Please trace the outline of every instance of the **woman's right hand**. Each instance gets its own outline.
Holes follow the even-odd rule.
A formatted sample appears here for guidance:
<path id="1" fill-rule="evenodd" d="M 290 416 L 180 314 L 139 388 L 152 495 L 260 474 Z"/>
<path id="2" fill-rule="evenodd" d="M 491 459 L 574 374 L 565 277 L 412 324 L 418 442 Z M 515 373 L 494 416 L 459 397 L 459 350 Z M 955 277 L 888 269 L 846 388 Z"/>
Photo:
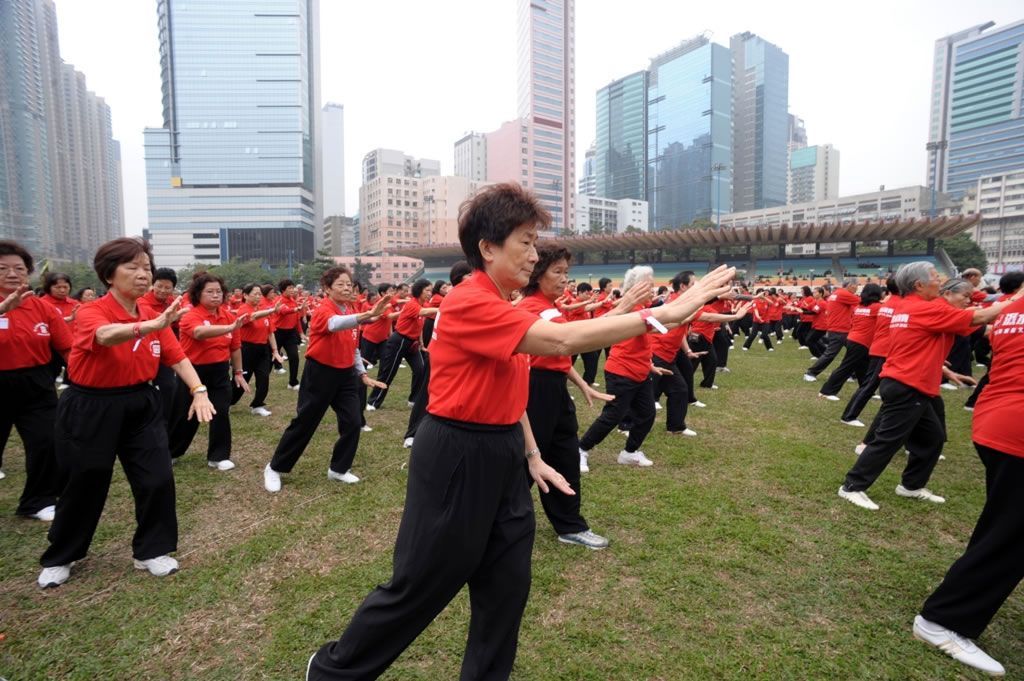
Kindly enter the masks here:
<path id="1" fill-rule="evenodd" d="M 724 294 L 731 290 L 731 282 L 735 276 L 735 268 L 722 265 L 691 285 L 684 293 L 671 302 L 657 308 L 667 312 L 670 316 L 660 318 L 664 322 L 670 322 L 681 321 L 694 311 L 694 305 L 699 306 Z"/>
<path id="2" fill-rule="evenodd" d="M 178 296 L 160 315 L 151 320 L 155 325 L 155 330 L 163 329 L 178 321 L 182 317 L 184 313 L 181 309 L 182 297 Z"/>
<path id="3" fill-rule="evenodd" d="M 216 411 L 209 399 L 207 392 L 194 393 L 187 417 L 190 420 L 194 414 L 199 423 L 206 423 L 211 422 Z"/>
<path id="4" fill-rule="evenodd" d="M 34 295 L 32 289 L 26 284 L 20 286 L 7 296 L 0 302 L 0 314 L 5 314 L 18 307 L 25 300 Z"/>

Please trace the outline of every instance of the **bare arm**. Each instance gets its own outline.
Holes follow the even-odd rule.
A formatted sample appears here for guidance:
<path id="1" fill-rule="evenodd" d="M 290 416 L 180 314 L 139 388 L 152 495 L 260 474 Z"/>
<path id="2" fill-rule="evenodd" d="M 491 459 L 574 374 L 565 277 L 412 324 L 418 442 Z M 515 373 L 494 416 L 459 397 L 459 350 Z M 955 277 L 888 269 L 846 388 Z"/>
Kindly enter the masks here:
<path id="1" fill-rule="evenodd" d="M 575 492 L 564 477 L 543 461 L 537 449 L 537 444 L 531 428 L 528 416 L 525 411 L 520 419 L 524 434 L 529 473 L 543 493 L 549 493 L 548 483 L 552 484 L 559 490 L 567 495 L 574 496 Z"/>
<path id="2" fill-rule="evenodd" d="M 101 326 L 96 330 L 95 339 L 98 344 L 105 347 L 113 346 L 136 339 L 136 329 L 139 335 L 144 336 L 155 331 L 165 328 L 179 319 L 184 313 L 180 310 L 181 298 L 179 297 L 160 315 L 153 319 L 131 323 L 114 323 Z"/>
<path id="3" fill-rule="evenodd" d="M 189 408 L 188 419 L 195 415 L 200 422 L 210 422 L 216 412 L 206 392 L 192 392 L 192 402 Z M 181 379 L 191 392 L 202 384 L 190 361 L 186 358 L 170 367 Z"/>
<path id="4" fill-rule="evenodd" d="M 1024 294 L 1024 287 L 1022 290 L 1017 292 L 1013 297 L 1001 303 L 995 303 L 987 308 L 977 308 L 973 310 L 972 325 L 977 326 L 993 322 L 1006 307 L 1020 299 Z"/>

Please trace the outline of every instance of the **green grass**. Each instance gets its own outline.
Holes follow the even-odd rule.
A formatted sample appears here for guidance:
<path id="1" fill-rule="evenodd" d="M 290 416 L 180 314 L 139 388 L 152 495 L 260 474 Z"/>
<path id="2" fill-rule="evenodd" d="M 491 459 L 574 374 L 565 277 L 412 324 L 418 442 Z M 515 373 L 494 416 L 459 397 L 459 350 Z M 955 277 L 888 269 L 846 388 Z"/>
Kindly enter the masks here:
<path id="1" fill-rule="evenodd" d="M 593 529 L 612 540 L 610 549 L 596 553 L 558 543 L 539 506 L 532 593 L 522 625 L 515 680 L 824 679 L 923 679 L 982 678 L 910 637 L 911 619 L 966 543 L 984 499 L 983 470 L 969 442 L 969 415 L 961 409 L 966 393 L 947 394 L 950 442 L 929 486 L 949 499 L 942 507 L 894 496 L 902 461 L 899 456 L 870 492 L 882 510 L 865 512 L 835 496 L 861 432 L 837 422 L 843 403 L 825 402 L 800 377 L 808 357 L 789 340 L 776 352 L 735 352 L 717 391 L 700 391 L 709 408 L 692 410 L 688 422 L 699 438 L 671 438 L 664 433 L 664 411 L 643 449 L 656 465 L 641 471 L 613 463 L 623 439 L 614 433 L 591 453 L 591 473 L 583 478 L 583 510 Z M 8 477 L 0 483 L 0 674 L 11 681 L 43 679 L 300 679 L 310 652 L 340 634 L 361 598 L 390 575 L 391 553 L 404 498 L 408 372 L 403 370 L 383 409 L 368 416 L 375 432 L 364 434 L 353 470 L 364 480 L 353 487 L 327 481 L 325 474 L 336 427 L 330 414 L 278 496 L 263 491 L 261 471 L 294 410 L 295 396 L 275 374 L 269 403 L 274 416 L 261 420 L 236 406 L 234 417 L 236 471 L 217 473 L 205 467 L 205 430 L 176 470 L 182 571 L 166 579 L 156 579 L 131 568 L 130 543 L 134 525 L 130 491 L 119 468 L 90 554 L 61 589 L 40 591 L 35 583 L 46 527 L 12 515 L 24 478 L 20 441 L 14 436 L 3 461 Z M 457 678 L 468 622 L 468 601 L 464 590 L 383 677 L 430 680 Z M 1024 674 L 1024 600 L 1019 589 L 1004 606 L 980 643 L 1013 674 Z M 582 430 L 597 413 L 577 399 Z M 880 403 L 873 400 L 863 418 L 869 421 Z"/>

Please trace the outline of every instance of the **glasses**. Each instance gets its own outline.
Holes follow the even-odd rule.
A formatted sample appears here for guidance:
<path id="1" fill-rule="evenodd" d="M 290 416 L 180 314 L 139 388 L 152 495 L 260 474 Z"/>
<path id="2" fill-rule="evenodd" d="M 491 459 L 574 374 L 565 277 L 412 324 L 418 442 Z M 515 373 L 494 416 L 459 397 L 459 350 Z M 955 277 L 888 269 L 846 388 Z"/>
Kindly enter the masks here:
<path id="1" fill-rule="evenodd" d="M 5 275 L 12 270 L 16 273 L 20 275 L 28 275 L 28 269 L 24 266 L 16 266 L 12 267 L 4 265 L 0 265 L 0 275 Z"/>

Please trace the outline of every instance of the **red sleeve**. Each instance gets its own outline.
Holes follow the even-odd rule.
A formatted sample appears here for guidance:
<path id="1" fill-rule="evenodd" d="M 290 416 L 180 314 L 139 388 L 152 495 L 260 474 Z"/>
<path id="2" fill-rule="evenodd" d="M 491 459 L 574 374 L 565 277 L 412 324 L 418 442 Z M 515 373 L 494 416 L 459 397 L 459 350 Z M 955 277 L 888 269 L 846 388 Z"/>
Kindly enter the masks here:
<path id="1" fill-rule="evenodd" d="M 65 322 L 63 317 L 54 309 L 48 309 L 48 313 L 50 317 L 48 321 L 51 337 L 50 343 L 52 348 L 63 353 L 69 352 L 73 343 L 73 339 L 69 325 Z"/>
<path id="2" fill-rule="evenodd" d="M 452 319 L 447 328 L 458 334 L 459 344 L 468 353 L 499 361 L 509 361 L 530 327 L 537 323 L 554 323 L 541 320 L 537 316 L 490 295 L 482 295 L 471 289 L 466 289 L 465 294 L 447 302 L 445 310 L 439 314 L 434 326 L 441 333 L 445 332 L 445 319 Z"/>
<path id="3" fill-rule="evenodd" d="M 187 335 L 191 338 L 195 338 L 193 332 L 199 324 L 197 322 L 197 316 L 189 312 L 182 317 L 179 324 L 180 333 L 183 335 Z"/>
<path id="4" fill-rule="evenodd" d="M 845 305 L 854 305 L 860 303 L 860 296 L 845 289 L 838 289 L 836 293 L 837 297 L 837 301 Z"/>
<path id="5" fill-rule="evenodd" d="M 924 319 L 924 326 L 938 332 L 966 335 L 970 334 L 975 328 L 971 324 L 973 317 L 973 311 L 969 309 L 965 310 L 958 309 L 948 304 L 944 300 L 936 299 L 936 303 L 919 313 Z"/>
<path id="6" fill-rule="evenodd" d="M 84 352 L 94 352 L 101 347 L 96 341 L 95 335 L 98 329 L 103 326 L 112 323 L 103 313 L 102 306 L 98 305 L 89 305 L 80 310 L 76 318 L 76 326 L 72 346 Z"/>
<path id="7" fill-rule="evenodd" d="M 182 349 L 178 340 L 168 326 L 156 332 L 160 343 L 161 348 L 160 363 L 166 366 L 172 366 L 186 359 L 186 355 Z"/>

